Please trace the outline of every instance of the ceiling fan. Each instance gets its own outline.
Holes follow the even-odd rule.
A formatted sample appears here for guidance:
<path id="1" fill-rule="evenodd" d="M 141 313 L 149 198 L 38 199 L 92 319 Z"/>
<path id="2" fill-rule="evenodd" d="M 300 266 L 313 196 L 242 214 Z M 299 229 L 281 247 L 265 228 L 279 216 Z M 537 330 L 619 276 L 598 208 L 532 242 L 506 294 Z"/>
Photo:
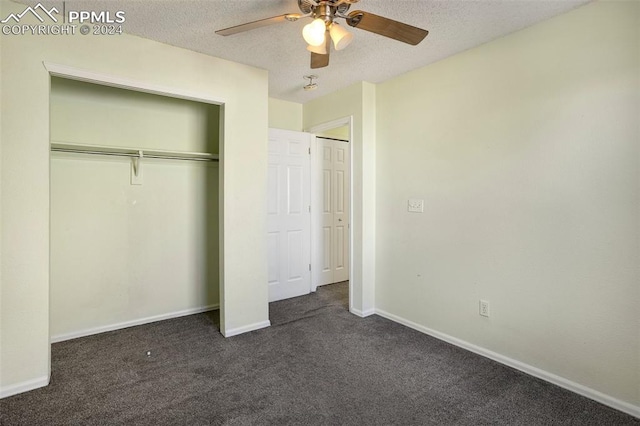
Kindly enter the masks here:
<path id="1" fill-rule="evenodd" d="M 344 19 L 349 26 L 371 32 L 413 45 L 419 44 L 428 34 L 427 30 L 419 28 L 381 16 L 359 10 L 349 12 L 351 5 L 356 3 L 360 0 L 297 0 L 299 8 L 302 13 L 293 13 L 276 16 L 239 25 L 216 31 L 216 34 L 227 36 L 286 21 L 292 22 L 308 17 L 314 20 L 303 28 L 303 37 L 308 44 L 307 48 L 311 53 L 311 68 L 315 69 L 328 66 L 332 39 L 335 50 L 342 50 L 352 41 L 353 35 L 336 22 L 336 18 Z"/>

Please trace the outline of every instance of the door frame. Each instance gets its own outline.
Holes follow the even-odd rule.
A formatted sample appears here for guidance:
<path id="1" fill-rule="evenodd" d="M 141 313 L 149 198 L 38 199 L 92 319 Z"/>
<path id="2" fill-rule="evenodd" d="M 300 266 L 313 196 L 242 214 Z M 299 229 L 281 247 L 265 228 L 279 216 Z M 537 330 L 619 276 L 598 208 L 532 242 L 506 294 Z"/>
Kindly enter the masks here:
<path id="1" fill-rule="evenodd" d="M 317 139 L 311 145 L 311 198 L 312 212 L 311 221 L 312 231 L 311 239 L 312 243 L 311 250 L 312 269 L 311 274 L 311 291 L 316 292 L 322 265 L 321 254 L 317 247 L 321 237 L 318 230 L 318 224 L 322 221 L 320 209 L 317 207 L 322 205 L 321 194 L 322 196 L 322 186 L 318 179 L 319 173 L 322 169 L 322 158 L 318 150 Z M 353 116 L 348 116 L 310 127 L 304 131 L 314 134 L 315 138 L 318 133 L 344 126 L 348 126 L 349 130 L 349 174 L 349 230 L 348 234 L 349 242 L 349 311 L 353 313 L 353 297 L 354 293 L 353 284 L 353 257 L 354 246 L 353 242 L 354 238 L 353 233 L 354 228 L 353 223 L 353 202 L 354 198 L 353 181 Z"/>

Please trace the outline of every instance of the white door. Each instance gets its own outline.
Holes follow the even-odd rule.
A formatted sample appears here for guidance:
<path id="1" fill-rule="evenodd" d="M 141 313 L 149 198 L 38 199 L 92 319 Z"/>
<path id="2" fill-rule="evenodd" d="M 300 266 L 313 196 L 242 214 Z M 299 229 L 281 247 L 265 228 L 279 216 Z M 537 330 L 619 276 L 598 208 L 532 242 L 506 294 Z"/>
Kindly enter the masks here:
<path id="1" fill-rule="evenodd" d="M 310 161 L 310 142 L 314 136 L 307 133 L 270 129 L 269 133 L 268 188 L 268 281 L 270 302 L 298 296 L 310 293 L 311 287 L 311 264 Z"/>
<path id="2" fill-rule="evenodd" d="M 344 141 L 317 137 L 318 150 L 322 158 L 322 203 L 321 262 L 321 277 L 318 284 L 322 285 L 349 280 L 349 179 L 349 149 L 348 142 Z"/>

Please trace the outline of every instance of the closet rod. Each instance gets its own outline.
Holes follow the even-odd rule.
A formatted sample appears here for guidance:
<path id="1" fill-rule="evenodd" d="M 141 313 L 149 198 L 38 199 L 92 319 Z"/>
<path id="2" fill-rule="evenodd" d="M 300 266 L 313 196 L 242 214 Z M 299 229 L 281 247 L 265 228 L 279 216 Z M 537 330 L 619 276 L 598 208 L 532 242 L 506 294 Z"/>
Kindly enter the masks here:
<path id="1" fill-rule="evenodd" d="M 119 152 L 97 151 L 57 147 L 52 146 L 51 151 L 59 152 L 98 155 L 129 157 L 138 158 L 140 154 L 132 153 Z M 143 158 L 164 159 L 196 161 L 220 161 L 216 158 L 185 157 L 167 155 L 154 153 L 143 153 Z"/>

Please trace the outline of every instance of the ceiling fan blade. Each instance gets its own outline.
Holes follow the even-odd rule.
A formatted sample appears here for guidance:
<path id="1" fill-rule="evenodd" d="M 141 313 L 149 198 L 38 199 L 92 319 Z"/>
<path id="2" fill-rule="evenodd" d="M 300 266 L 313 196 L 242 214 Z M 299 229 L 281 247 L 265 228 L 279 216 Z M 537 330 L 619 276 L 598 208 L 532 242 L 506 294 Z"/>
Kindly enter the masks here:
<path id="1" fill-rule="evenodd" d="M 427 35 L 429 31 L 371 13 L 360 11 L 354 11 L 348 14 L 347 22 L 350 26 L 368 31 L 394 39 L 403 42 L 413 45 L 419 44 Z"/>
<path id="2" fill-rule="evenodd" d="M 328 54 L 319 54 L 312 52 L 311 55 L 311 67 L 312 69 L 316 69 L 325 67 L 329 65 L 329 59 L 330 55 Z"/>
<path id="3" fill-rule="evenodd" d="M 329 65 L 330 53 L 331 44 L 331 40 L 328 30 L 325 36 L 325 42 L 326 54 L 320 54 L 311 52 L 311 68 L 316 69 L 325 67 Z"/>
<path id="4" fill-rule="evenodd" d="M 284 14 L 247 23 L 215 31 L 218 35 L 226 36 L 235 34 L 255 29 L 274 24 L 286 21 L 294 21 L 298 20 L 302 16 L 299 14 Z"/>

